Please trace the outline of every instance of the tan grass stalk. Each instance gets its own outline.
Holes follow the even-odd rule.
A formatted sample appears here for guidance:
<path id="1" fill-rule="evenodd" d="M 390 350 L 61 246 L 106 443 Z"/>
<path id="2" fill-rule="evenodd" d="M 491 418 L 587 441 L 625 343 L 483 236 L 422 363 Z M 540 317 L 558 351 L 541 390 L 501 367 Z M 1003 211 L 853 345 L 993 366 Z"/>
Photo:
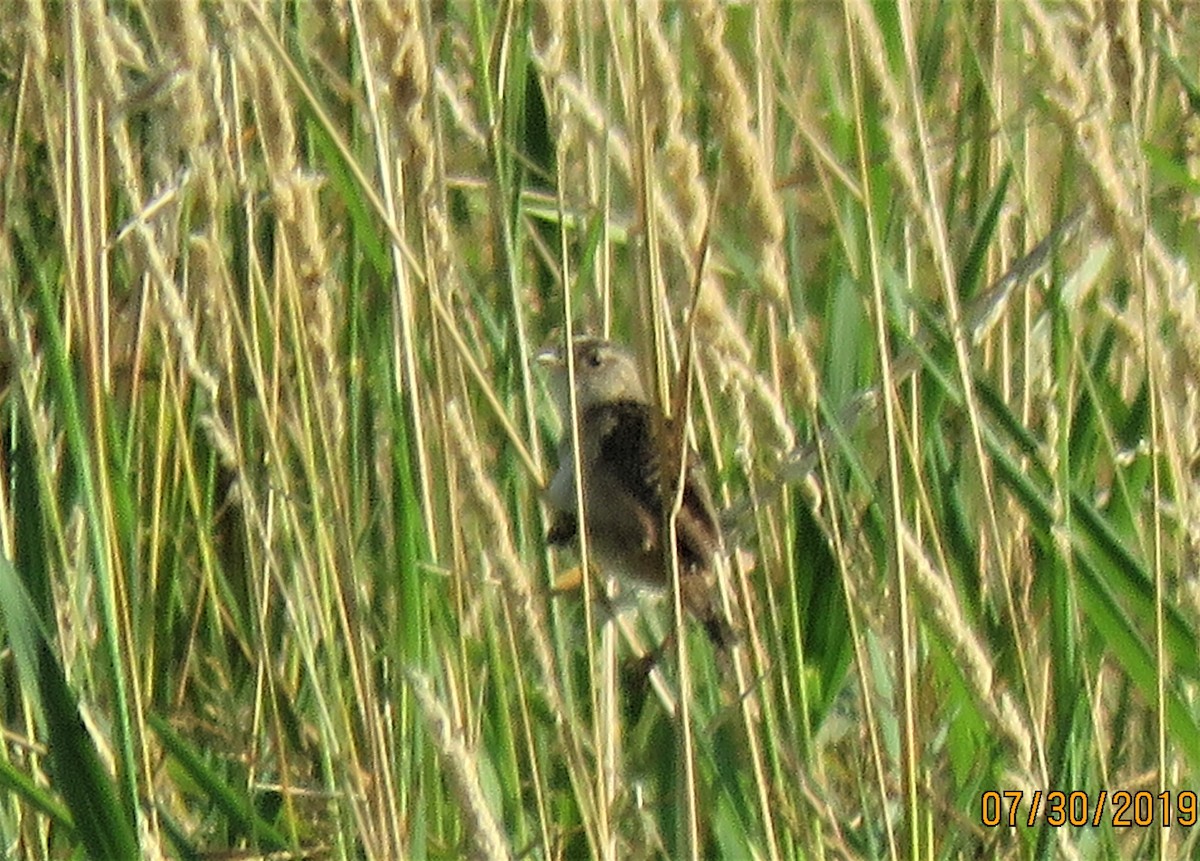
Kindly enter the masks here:
<path id="1" fill-rule="evenodd" d="M 1194 425 L 1194 416 L 1178 413 L 1179 400 L 1163 398 L 1175 363 L 1169 353 L 1196 356 L 1200 342 L 1200 327 L 1195 286 L 1183 257 L 1170 252 L 1157 234 L 1148 212 L 1148 168 L 1140 148 L 1144 118 L 1139 107 L 1146 85 L 1128 87 L 1131 123 L 1113 123 L 1113 94 L 1121 89 L 1113 82 L 1109 30 L 1092 19 L 1085 31 L 1075 32 L 1036 3 L 1026 2 L 1023 9 L 1041 59 L 1049 105 L 1064 135 L 1078 148 L 1092 188 L 1099 219 L 1114 236 L 1130 277 L 1138 287 L 1129 306 L 1130 328 L 1156 331 L 1168 321 L 1176 331 L 1175 346 L 1163 346 L 1160 338 L 1147 336 L 1143 363 L 1151 383 L 1150 418 L 1154 496 L 1159 497 L 1162 480 L 1156 453 L 1164 449 L 1171 482 L 1185 510 L 1192 508 L 1192 484 L 1187 478 L 1192 453 L 1181 451 L 1175 435 L 1162 433 L 1164 417 L 1169 427 Z M 1166 782 L 1165 676 L 1169 671 L 1163 645 L 1163 600 L 1165 588 L 1161 508 L 1155 505 L 1144 552 L 1150 551 L 1155 583 L 1155 630 L 1157 770 L 1160 789 Z M 1141 83 L 1140 24 L 1126 18 L 1123 59 L 1131 63 L 1133 78 Z M 1198 370 L 1194 360 L 1182 362 L 1183 371 L 1195 382 Z M 1168 832 L 1164 827 L 1159 851 L 1165 854 Z"/>
<path id="2" fill-rule="evenodd" d="M 734 195 L 745 216 L 747 235 L 758 238 L 759 274 L 764 292 L 771 301 L 788 308 L 790 292 L 783 247 L 785 225 L 782 206 L 775 186 L 767 119 L 761 116 L 757 133 L 753 128 L 750 100 L 734 61 L 724 43 L 724 13 L 714 0 L 701 0 L 688 6 L 692 21 L 699 68 L 713 106 L 712 116 L 722 144 L 722 186 L 726 195 Z M 693 233 L 706 216 L 707 208 L 689 211 L 689 204 L 707 203 L 693 174 L 699 169 L 695 142 L 683 137 L 677 116 L 677 87 L 668 87 L 664 115 L 669 134 L 666 143 L 668 186 L 677 189 L 678 202 Z M 789 333 L 788 363 L 796 384 L 796 400 L 810 411 L 815 407 L 819 380 L 807 341 L 799 330 L 793 328 Z M 740 335 L 740 326 L 734 328 L 725 301 L 711 279 L 707 279 L 699 302 L 701 331 L 707 341 L 732 345 L 734 331 Z M 661 42 L 652 37 L 650 55 L 656 62 L 646 64 L 666 79 L 679 80 L 668 52 L 663 56 Z M 693 235 L 693 249 L 698 239 Z"/>
<path id="3" fill-rule="evenodd" d="M 633 161 L 628 134 L 611 120 L 583 81 L 566 71 L 554 79 L 559 91 L 571 109 L 570 114 L 579 129 L 600 148 L 605 149 L 612 163 L 625 181 L 633 181 Z M 690 269 L 691 257 L 694 250 L 687 240 L 687 233 L 679 217 L 664 196 L 656 194 L 652 201 L 667 247 L 674 250 L 686 272 Z"/>
<path id="4" fill-rule="evenodd" d="M 682 75 L 677 58 L 662 29 L 659 6 L 654 3 L 635 5 L 644 34 L 644 74 L 647 82 L 640 93 L 651 123 L 661 138 L 664 181 L 659 184 L 686 228 L 686 245 L 676 250 L 691 271 L 691 262 L 700 247 L 712 203 L 701 176 L 699 145 L 684 129 L 683 97 L 680 87 Z M 748 365 L 750 350 L 740 326 L 728 306 L 715 265 L 704 269 L 697 306 L 697 323 L 702 342 Z M 763 211 L 751 218 L 750 235 L 757 235 L 758 221 L 777 221 L 778 235 L 759 248 L 773 245 L 779 253 L 764 251 L 771 260 L 771 273 L 765 277 L 769 291 L 787 294 L 781 249 L 783 220 L 773 188 L 760 200 L 752 202 L 751 209 Z M 801 338 L 793 355 L 802 394 L 801 401 L 808 404 L 817 391 L 816 377 L 806 345 Z M 741 82 L 717 34 L 708 54 L 719 51 L 723 58 L 724 85 L 740 93 L 745 115 L 730 121 L 731 127 L 750 120 Z M 733 157 L 734 168 L 725 179 L 727 193 L 741 194 L 741 171 L 745 169 L 744 160 Z M 747 145 L 748 128 L 734 128 L 727 134 L 743 143 L 742 152 L 751 152 L 757 145 Z M 773 388 L 764 379 L 756 381 L 759 389 Z M 760 179 L 764 172 L 760 169 L 753 174 Z M 709 57 L 702 54 L 702 67 Z M 760 181 L 753 191 L 762 191 Z"/>
<path id="5" fill-rule="evenodd" d="M 434 743 L 441 754 L 451 791 L 459 803 L 465 826 L 473 848 L 471 857 L 483 861 L 498 861 L 512 857 L 502 833 L 501 827 L 489 805 L 479 778 L 476 755 L 472 753 L 464 736 L 463 728 L 457 726 L 443 703 L 439 701 L 433 691 L 431 680 L 419 670 L 408 669 L 406 676 L 424 716 Z"/>
<path id="6" fill-rule="evenodd" d="M 779 394 L 773 391 L 763 377 L 755 372 L 748 362 L 730 354 L 712 350 L 710 356 L 718 374 L 718 381 L 723 389 L 733 387 L 742 393 L 758 420 L 755 424 L 755 428 L 763 428 L 771 435 L 767 441 L 759 437 L 750 451 L 762 452 L 764 444 L 769 446 L 774 459 L 781 459 L 796 447 L 796 434 L 788 414 L 788 408 Z"/>
<path id="7" fill-rule="evenodd" d="M 883 715 L 877 715 L 871 680 L 873 676 L 866 638 L 859 618 L 869 612 L 863 596 L 865 590 L 858 572 L 863 568 L 852 564 L 853 555 L 841 525 L 841 519 L 834 510 L 840 503 L 836 495 L 830 494 L 830 513 L 826 518 L 828 540 L 838 567 L 838 577 L 844 597 L 863 714 L 862 733 L 866 737 L 871 759 L 873 783 L 882 815 L 888 850 L 888 857 L 894 861 L 900 858 L 895 818 L 889 798 L 892 783 L 885 771 L 888 763 L 885 753 L 881 727 Z M 830 470 L 829 449 L 819 435 L 816 442 L 819 473 L 825 486 L 833 486 Z M 815 769 L 820 776 L 825 773 L 824 764 L 819 760 Z M 816 515 L 820 510 L 814 498 L 811 511 Z M 894 710 L 884 713 L 894 717 Z"/>
<path id="8" fill-rule="evenodd" d="M 117 49 L 111 34 L 105 10 L 100 0 L 89 0 L 82 6 L 83 18 L 86 29 L 89 54 L 94 60 L 93 67 L 98 73 L 99 90 L 107 107 L 110 117 L 120 117 L 126 98 L 125 87 L 121 75 Z M 110 138 L 112 148 L 116 156 L 122 182 L 134 208 L 140 210 L 144 198 L 140 175 L 135 165 L 133 150 L 124 121 L 112 123 L 106 131 Z"/>
<path id="9" fill-rule="evenodd" d="M 542 0 L 534 5 L 533 22 L 533 50 L 539 64 L 547 75 L 556 78 L 561 74 L 566 46 L 565 27 L 565 9 L 562 0 Z"/>
<path id="10" fill-rule="evenodd" d="M 587 779 L 577 727 L 565 701 L 557 674 L 553 646 L 542 603 L 538 597 L 527 567 L 520 559 L 514 544 L 505 507 L 484 463 L 482 455 L 456 403 L 450 403 L 445 411 L 453 454 L 464 471 L 471 504 L 483 523 L 485 531 L 489 536 L 489 554 L 500 569 L 502 587 L 510 605 L 521 622 L 522 636 L 532 649 L 533 660 L 541 681 L 540 691 L 553 715 L 555 726 L 564 744 L 568 767 L 577 790 L 590 838 L 594 817 L 590 811 L 595 810 L 594 787 Z"/>
<path id="11" fill-rule="evenodd" d="M 503 574 L 501 582 L 517 613 L 524 622 L 523 628 L 533 649 L 533 656 L 541 674 L 544 690 L 559 722 L 565 721 L 568 712 L 560 694 L 551 639 L 542 608 L 527 568 L 521 561 L 514 545 L 504 504 L 488 473 L 473 434 L 469 431 L 457 404 L 451 402 L 446 411 L 454 454 L 465 471 L 472 502 L 486 524 L 487 534 L 494 536 L 489 551 Z"/>
<path id="12" fill-rule="evenodd" d="M 872 80 L 879 89 L 887 112 L 885 128 L 888 133 L 891 165 L 899 174 L 911 203 L 917 206 L 922 206 L 923 195 L 911 142 L 904 125 L 907 112 L 905 102 L 896 82 L 896 77 L 886 65 L 887 52 L 883 37 L 873 11 L 865 0 L 850 0 L 848 7 L 858 28 L 857 35 L 863 42 L 861 54 L 872 71 Z"/>
<path id="13" fill-rule="evenodd" d="M 565 68 L 546 65 L 539 54 L 534 57 L 546 77 L 547 84 L 563 97 L 567 110 L 557 112 L 565 125 L 569 116 L 572 127 L 579 129 L 600 148 L 604 150 L 623 178 L 628 182 L 633 182 L 634 167 L 630 141 L 626 132 L 610 117 L 609 113 L 590 90 L 587 82 Z M 651 198 L 660 229 L 684 271 L 690 273 L 696 245 L 667 196 L 656 193 Z M 648 100 L 650 93 L 638 93 L 639 100 Z M 636 107 L 631 106 L 626 110 L 629 115 L 636 116 Z M 656 190 L 665 184 L 655 183 Z M 618 73 L 624 70 L 618 65 Z M 567 137 L 565 127 L 562 136 Z"/>
<path id="14" fill-rule="evenodd" d="M 767 297 L 776 302 L 783 303 L 788 295 L 782 245 L 784 221 L 781 205 L 775 190 L 767 141 L 760 139 L 752 129 L 750 102 L 734 62 L 723 42 L 725 25 L 723 11 L 715 0 L 698 0 L 687 5 L 693 24 L 694 44 L 699 60 L 699 68 L 709 92 L 717 134 L 722 138 L 727 186 L 744 202 L 748 234 L 759 238 L 760 272 Z"/>
<path id="15" fill-rule="evenodd" d="M 973 382 L 963 313 L 957 295 L 940 188 L 934 174 L 930 142 L 924 110 L 919 101 L 919 84 L 917 80 L 914 10 L 912 3 L 901 5 L 899 18 L 904 48 L 904 67 L 898 74 L 886 68 L 881 36 L 872 10 L 862 3 L 857 3 L 859 31 L 867 43 L 866 54 L 877 84 L 886 94 L 889 118 L 885 125 L 890 147 L 912 208 L 930 245 L 942 295 L 947 309 L 956 359 L 955 363 L 966 404 L 974 457 L 985 477 L 980 486 L 985 500 L 986 523 L 993 559 L 1004 587 L 1005 604 L 1016 645 L 1019 665 L 1027 702 L 1034 702 L 1029 659 L 1029 646 L 1025 641 L 1024 630 L 1017 618 L 1011 572 L 1004 549 L 1007 545 L 1000 531 L 998 509 L 991 483 L 986 477 L 988 460 L 982 438 L 982 420 Z M 1038 743 L 1037 750 L 1041 773 L 1045 773 L 1044 748 Z M 895 86 L 894 80 L 903 80 L 906 84 L 904 97 Z M 875 46 L 881 51 L 877 56 L 872 53 Z"/>
<path id="16" fill-rule="evenodd" d="M 1143 223 L 1135 184 L 1144 173 L 1144 162 L 1135 142 L 1111 122 L 1113 112 L 1104 105 L 1113 101 L 1115 89 L 1108 64 L 1110 47 L 1107 29 L 1096 22 L 1084 22 L 1077 33 L 1070 33 L 1063 16 L 1054 16 L 1034 0 L 1023 0 L 1022 9 L 1033 36 L 1039 62 L 1031 66 L 1040 72 L 1046 86 L 1047 104 L 1053 109 L 1063 133 L 1078 146 L 1095 191 L 1099 217 L 1116 237 L 1128 260 L 1137 260 L 1143 253 L 1158 286 L 1172 300 L 1182 293 L 1187 280 L 1186 268 L 1168 251 L 1152 227 Z M 1074 34 L 1081 37 L 1085 55 L 1080 56 Z M 1097 90 L 1104 95 L 1100 105 L 1094 104 Z"/>
<path id="17" fill-rule="evenodd" d="M 1033 761 L 1032 735 L 1019 714 L 1008 692 L 996 690 L 996 674 L 986 649 L 964 615 L 953 582 L 929 557 L 909 526 L 902 524 L 902 535 L 909 558 L 916 563 L 909 568 L 914 582 L 923 593 L 926 606 L 933 611 L 929 617 L 941 632 L 950 646 L 977 705 L 1004 734 L 1016 755 L 1019 768 L 1024 775 L 1022 785 L 1031 786 L 1036 784 L 1030 771 Z"/>
<path id="18" fill-rule="evenodd" d="M 384 82 L 391 99 L 392 113 L 396 120 L 393 132 L 398 136 L 405 161 L 404 172 L 412 178 L 413 193 L 422 201 L 427 200 L 434 177 L 434 142 L 427 107 L 430 78 L 419 6 L 413 2 L 384 2 L 371 3 L 366 23 L 373 38 L 378 40 Z"/>
<path id="19" fill-rule="evenodd" d="M 665 178 L 662 188 L 671 198 L 685 226 L 688 245 L 682 252 L 689 258 L 699 246 L 710 207 L 708 192 L 701 178 L 698 142 L 684 131 L 683 97 L 680 87 L 681 74 L 676 51 L 668 42 L 661 25 L 661 11 L 657 2 L 633 4 L 644 32 L 646 86 L 642 95 L 649 114 L 648 119 L 661 136 Z"/>
<path id="20" fill-rule="evenodd" d="M 465 92 L 470 83 L 443 66 L 438 66 L 434 71 L 434 86 L 442 101 L 448 107 L 454 129 L 461 133 L 476 151 L 483 152 L 488 143 L 475 114 L 475 109 Z"/>
<path id="21" fill-rule="evenodd" d="M 17 20 L 23 21 L 23 29 L 25 36 L 25 46 L 33 66 L 41 74 L 45 74 L 50 53 L 47 35 L 47 24 L 45 16 L 44 6 L 40 0 L 23 0 L 23 11 Z"/>
<path id="22" fill-rule="evenodd" d="M 909 583 L 910 566 L 899 533 L 903 526 L 905 513 L 903 497 L 905 490 L 900 460 L 900 406 L 893 384 L 894 374 L 885 313 L 883 278 L 879 265 L 880 247 L 874 220 L 868 215 L 866 221 L 867 241 L 871 263 L 869 268 L 872 320 L 883 388 L 882 402 L 885 434 L 886 478 L 882 495 L 886 501 L 891 542 L 887 555 L 887 575 L 893 586 L 895 598 L 892 618 L 894 642 L 894 670 L 897 688 L 895 706 L 899 728 L 900 778 L 902 797 L 902 821 L 906 824 L 908 853 L 914 857 L 922 853 L 923 834 L 920 824 L 924 817 L 919 788 L 922 744 L 917 735 L 917 715 L 916 688 L 918 667 L 915 637 L 916 620 L 911 606 L 912 595 Z M 865 146 L 865 132 L 861 119 L 864 115 L 864 90 L 860 67 L 860 48 L 852 41 L 849 47 L 855 114 L 858 119 L 857 144 L 860 179 L 868 209 L 872 196 Z M 862 25 L 872 35 L 865 51 L 870 64 L 871 42 L 878 38 L 871 9 Z M 853 13 L 847 8 L 847 18 Z"/>
<path id="23" fill-rule="evenodd" d="M 182 80 L 178 89 L 177 125 L 174 131 L 176 145 L 194 160 L 197 155 L 206 154 L 209 131 L 208 125 L 212 112 L 206 93 L 201 88 L 201 74 L 206 68 L 210 50 L 210 43 L 201 12 L 199 0 L 178 0 L 178 2 L 151 5 L 150 11 L 159 17 L 158 33 L 182 73 Z"/>
<path id="24" fill-rule="evenodd" d="M 273 60 L 269 48 L 252 32 L 248 32 L 235 53 L 243 77 L 247 81 L 258 122 L 259 136 L 267 162 L 275 213 L 285 238 L 285 261 L 293 265 L 284 271 L 295 300 L 311 363 L 318 397 L 316 407 L 323 413 L 335 440 L 344 435 L 344 416 L 340 368 L 335 333 L 341 329 L 328 294 L 332 286 L 328 282 L 328 254 L 325 248 L 325 227 L 318 217 L 321 207 L 318 196 L 321 180 L 305 172 L 299 161 L 298 138 L 293 117 L 293 101 L 282 70 Z"/>
<path id="25" fill-rule="evenodd" d="M 217 379 L 201 360 L 198 347 L 199 339 L 187 305 L 171 272 L 174 255 L 147 222 L 139 219 L 133 222 L 130 233 L 138 240 L 140 255 L 135 258 L 135 268 L 147 267 L 160 293 L 158 299 L 167 319 L 169 335 L 178 343 L 190 375 L 211 400 L 216 398 Z M 125 90 L 118 69 L 118 55 L 112 39 L 104 11 L 96 0 L 88 0 L 82 8 L 89 48 L 97 57 L 96 67 L 100 72 L 101 92 L 109 107 L 110 115 L 119 116 L 125 97 Z M 119 176 L 133 209 L 140 212 L 144 205 L 140 172 L 136 165 L 132 147 L 123 122 L 113 122 L 107 129 Z"/>

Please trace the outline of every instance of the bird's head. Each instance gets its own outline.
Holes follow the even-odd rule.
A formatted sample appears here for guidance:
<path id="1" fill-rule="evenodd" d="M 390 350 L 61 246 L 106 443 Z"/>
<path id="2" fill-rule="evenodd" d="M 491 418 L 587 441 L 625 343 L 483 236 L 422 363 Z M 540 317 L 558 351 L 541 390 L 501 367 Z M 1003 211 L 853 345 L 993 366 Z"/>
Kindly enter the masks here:
<path id="1" fill-rule="evenodd" d="M 574 339 L 573 353 L 577 408 L 582 412 L 594 405 L 624 400 L 646 402 L 647 398 L 634 357 L 626 349 L 609 341 L 591 336 L 581 336 Z M 547 347 L 537 353 L 536 360 L 547 369 L 547 383 L 563 421 L 569 421 L 570 410 L 568 370 L 566 359 L 561 346 Z"/>

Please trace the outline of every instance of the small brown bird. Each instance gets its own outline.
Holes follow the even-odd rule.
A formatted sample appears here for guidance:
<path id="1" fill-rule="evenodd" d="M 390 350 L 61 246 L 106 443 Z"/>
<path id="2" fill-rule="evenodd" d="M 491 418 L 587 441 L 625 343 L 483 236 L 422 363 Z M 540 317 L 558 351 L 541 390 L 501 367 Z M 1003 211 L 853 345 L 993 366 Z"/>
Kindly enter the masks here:
<path id="1" fill-rule="evenodd" d="M 642 587 L 660 591 L 670 587 L 671 579 L 662 544 L 665 483 L 661 462 L 670 430 L 663 415 L 647 396 L 632 354 L 607 340 L 584 336 L 574 340 L 573 353 L 587 531 L 590 553 L 600 566 Z M 690 451 L 681 507 L 675 523 L 682 603 L 701 622 L 714 645 L 724 648 L 733 642 L 734 633 L 717 600 L 714 561 L 724 548 L 715 510 L 695 452 Z M 570 397 L 567 364 L 560 348 L 546 348 L 535 357 L 548 369 L 548 384 L 565 427 L 558 451 L 559 466 L 544 496 L 556 514 L 547 539 L 553 544 L 562 545 L 578 539 L 578 524 L 575 465 L 572 449 Z"/>

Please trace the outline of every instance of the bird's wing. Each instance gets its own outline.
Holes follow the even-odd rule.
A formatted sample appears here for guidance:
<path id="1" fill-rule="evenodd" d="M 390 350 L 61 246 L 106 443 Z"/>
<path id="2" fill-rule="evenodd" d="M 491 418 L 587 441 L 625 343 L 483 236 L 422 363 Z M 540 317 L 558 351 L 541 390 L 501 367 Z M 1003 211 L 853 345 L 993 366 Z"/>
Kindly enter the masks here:
<path id="1" fill-rule="evenodd" d="M 661 515 L 665 487 L 660 455 L 664 448 L 659 434 L 667 432 L 651 405 L 636 401 L 617 401 L 593 406 L 584 418 L 590 432 L 588 436 L 599 441 L 590 468 L 616 480 L 632 502 L 642 509 L 640 514 L 657 523 Z M 690 568 L 708 568 L 713 554 L 720 545 L 720 534 L 711 498 L 694 452 L 689 452 L 689 462 L 681 508 L 676 525 L 681 561 Z"/>

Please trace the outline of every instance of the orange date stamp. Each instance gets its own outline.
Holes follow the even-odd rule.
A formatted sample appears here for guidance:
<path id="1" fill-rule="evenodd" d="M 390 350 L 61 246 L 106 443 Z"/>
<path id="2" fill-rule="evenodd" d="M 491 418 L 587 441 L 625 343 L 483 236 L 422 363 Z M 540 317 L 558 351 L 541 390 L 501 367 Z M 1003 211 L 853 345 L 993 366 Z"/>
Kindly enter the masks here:
<path id="1" fill-rule="evenodd" d="M 1130 791 L 1124 790 L 1087 792 L 1083 791 L 1037 790 L 1027 793 L 1019 790 L 1001 791 L 992 790 L 981 793 L 980 823 L 985 827 L 1015 827 L 1022 824 L 1032 828 L 1042 817 L 1051 827 L 1097 827 L 1108 822 L 1113 828 L 1191 827 L 1196 825 L 1200 816 L 1196 792 L 1189 790 L 1173 792 Z"/>

